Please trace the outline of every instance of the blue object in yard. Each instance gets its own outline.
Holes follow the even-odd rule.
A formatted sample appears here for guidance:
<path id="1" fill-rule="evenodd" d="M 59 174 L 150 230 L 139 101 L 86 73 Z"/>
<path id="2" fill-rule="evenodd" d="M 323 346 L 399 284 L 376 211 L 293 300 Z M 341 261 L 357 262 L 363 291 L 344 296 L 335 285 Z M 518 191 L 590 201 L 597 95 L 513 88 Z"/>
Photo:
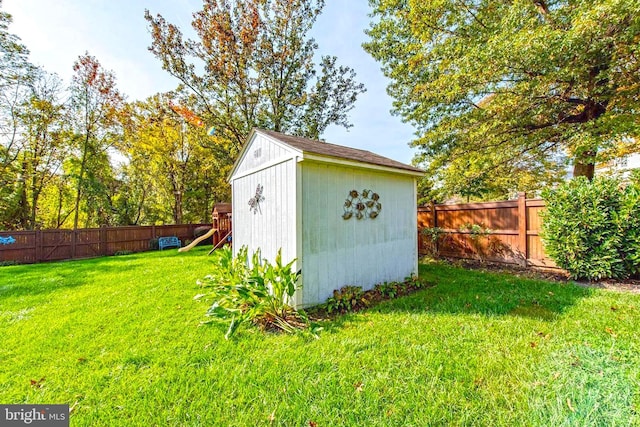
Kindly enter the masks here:
<path id="1" fill-rule="evenodd" d="M 180 248 L 181 246 L 181 241 L 175 236 L 169 236 L 165 237 L 160 237 L 158 240 L 158 245 L 160 250 L 171 247 Z"/>
<path id="2" fill-rule="evenodd" d="M 0 244 L 5 245 L 7 245 L 12 244 L 16 242 L 15 238 L 13 236 L 3 237 L 0 236 Z"/>

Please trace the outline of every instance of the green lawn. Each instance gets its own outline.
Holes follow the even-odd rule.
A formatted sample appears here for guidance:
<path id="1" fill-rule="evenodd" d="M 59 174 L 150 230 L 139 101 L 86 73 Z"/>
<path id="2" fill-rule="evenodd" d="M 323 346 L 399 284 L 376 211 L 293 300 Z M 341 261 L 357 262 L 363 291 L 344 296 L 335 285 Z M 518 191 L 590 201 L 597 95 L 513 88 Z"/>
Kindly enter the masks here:
<path id="1" fill-rule="evenodd" d="M 421 276 L 436 286 L 324 325 L 318 341 L 304 336 L 266 335 L 251 329 L 242 329 L 232 341 L 224 341 L 224 325 L 199 325 L 209 304 L 192 298 L 201 291 L 195 284 L 211 267 L 204 248 L 183 254 L 169 251 L 81 261 L 0 268 L 0 403 L 67 403 L 73 406 L 71 426 L 200 425 L 204 426 L 253 425 L 329 426 L 518 425 L 637 425 L 640 406 L 640 355 L 639 350 L 640 296 L 519 278 L 511 275 L 468 271 L 445 265 L 421 265 Z"/>

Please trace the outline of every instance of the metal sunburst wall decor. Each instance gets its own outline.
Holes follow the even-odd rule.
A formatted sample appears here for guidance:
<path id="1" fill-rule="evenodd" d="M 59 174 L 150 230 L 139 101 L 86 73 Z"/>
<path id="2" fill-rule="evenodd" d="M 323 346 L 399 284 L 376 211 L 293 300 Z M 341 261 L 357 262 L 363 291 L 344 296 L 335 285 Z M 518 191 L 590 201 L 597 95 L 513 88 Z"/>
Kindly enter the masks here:
<path id="1" fill-rule="evenodd" d="M 379 195 L 371 190 L 364 189 L 360 193 L 356 190 L 351 190 L 348 195 L 343 207 L 344 208 L 343 219 L 347 220 L 353 217 L 359 220 L 366 218 L 375 219 L 379 214 L 382 208 Z"/>
<path id="2" fill-rule="evenodd" d="M 261 214 L 260 202 L 264 201 L 265 199 L 263 195 L 262 196 L 263 190 L 263 186 L 260 184 L 258 184 L 256 190 L 255 196 L 250 199 L 248 203 L 250 207 L 250 210 L 256 215 L 259 211 Z"/>

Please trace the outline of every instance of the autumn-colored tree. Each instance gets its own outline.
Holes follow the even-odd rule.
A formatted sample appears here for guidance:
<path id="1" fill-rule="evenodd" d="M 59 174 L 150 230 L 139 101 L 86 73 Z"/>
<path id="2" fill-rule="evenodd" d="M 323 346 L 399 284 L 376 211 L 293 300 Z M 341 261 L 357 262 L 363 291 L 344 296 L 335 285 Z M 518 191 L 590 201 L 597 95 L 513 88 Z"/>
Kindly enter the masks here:
<path id="1" fill-rule="evenodd" d="M 23 132 L 23 142 L 17 159 L 20 169 L 20 178 L 17 183 L 22 185 L 22 211 L 26 216 L 20 219 L 23 228 L 33 229 L 38 225 L 37 216 L 39 200 L 44 189 L 61 169 L 63 159 L 68 150 L 65 139 L 70 135 L 65 134 L 63 121 L 64 107 L 61 99 L 62 93 L 62 83 L 58 77 L 47 73 L 38 69 L 30 86 L 30 96 L 21 106 L 19 116 Z"/>
<path id="2" fill-rule="evenodd" d="M 318 139 L 328 125 L 335 124 L 349 128 L 348 113 L 353 107 L 358 94 L 364 91 L 363 85 L 356 82 L 354 72 L 350 67 L 336 66 L 336 57 L 322 57 L 319 66 L 314 62 L 315 42 L 308 34 L 324 6 L 324 0 L 203 0 L 203 9 L 195 13 L 192 24 L 199 40 L 184 40 L 181 30 L 159 15 L 153 16 L 147 11 L 145 16 L 151 28 L 152 38 L 151 52 L 162 62 L 162 67 L 175 77 L 197 97 L 197 109 L 207 124 L 214 127 L 217 135 L 230 143 L 230 157 L 234 158 L 252 127 L 261 127 Z"/>
<path id="3" fill-rule="evenodd" d="M 105 183 L 100 181 L 101 169 L 108 164 L 108 149 L 116 145 L 121 138 L 120 113 L 123 106 L 123 98 L 116 88 L 115 77 L 111 72 L 104 70 L 95 58 L 86 53 L 74 63 L 73 68 L 75 72 L 71 85 L 70 118 L 73 127 L 76 150 L 75 164 L 73 170 L 76 182 L 73 227 L 77 229 L 80 216 L 81 202 L 84 196 L 95 196 L 96 189 L 104 187 Z M 93 177 L 99 180 L 86 179 Z"/>
<path id="4" fill-rule="evenodd" d="M 395 99 L 395 111 L 417 128 L 420 136 L 414 143 L 421 151 L 419 159 L 441 182 L 456 176 L 450 165 L 469 183 L 479 179 L 489 184 L 508 174 L 560 171 L 563 155 L 574 164 L 574 175 L 593 176 L 595 163 L 615 155 L 624 146 L 638 149 L 640 70 L 640 5 L 637 0 L 452 0 L 430 1 L 398 0 L 370 0 L 374 21 L 368 33 L 372 39 L 363 47 L 380 62 L 391 83 L 388 90 Z"/>
<path id="5" fill-rule="evenodd" d="M 220 137 L 207 135 L 201 127 L 190 126 L 183 116 L 192 111 L 188 106 L 189 98 L 173 93 L 155 95 L 143 101 L 139 101 L 130 105 L 131 119 L 126 132 L 124 152 L 129 161 L 123 170 L 124 174 L 122 180 L 129 189 L 129 199 L 119 198 L 119 202 L 129 220 L 148 222 L 171 222 L 179 224 L 185 221 L 210 222 L 210 204 L 216 196 L 219 173 L 226 174 L 227 169 L 216 167 L 219 161 L 213 154 Z M 164 212 L 167 206 L 171 207 L 171 212 Z M 197 118 L 194 113 L 192 122 Z M 229 186 L 218 186 L 223 189 Z"/>

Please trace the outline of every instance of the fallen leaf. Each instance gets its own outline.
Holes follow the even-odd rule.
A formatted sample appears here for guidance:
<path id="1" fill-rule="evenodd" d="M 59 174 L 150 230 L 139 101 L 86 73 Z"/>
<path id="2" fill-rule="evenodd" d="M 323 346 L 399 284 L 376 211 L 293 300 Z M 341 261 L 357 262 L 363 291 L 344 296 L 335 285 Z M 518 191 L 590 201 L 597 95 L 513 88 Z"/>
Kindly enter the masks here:
<path id="1" fill-rule="evenodd" d="M 537 343 L 535 342 L 530 342 L 530 346 L 533 348 L 536 348 L 537 347 Z"/>
<path id="2" fill-rule="evenodd" d="M 45 377 L 40 378 L 42 379 L 35 381 L 37 380 L 31 379 L 30 381 L 30 385 L 36 388 L 41 388 L 43 384 L 41 384 L 45 381 Z"/>
<path id="3" fill-rule="evenodd" d="M 313 421 L 309 421 L 309 427 L 317 427 L 318 424 L 317 423 Z"/>
<path id="4" fill-rule="evenodd" d="M 575 408 L 572 406 L 570 398 L 567 398 L 567 404 L 568 408 L 572 411 L 570 412 L 575 412 Z"/>
<path id="5" fill-rule="evenodd" d="M 617 335 L 612 329 L 607 327 L 606 329 L 605 327 L 605 331 L 610 334 L 614 339 L 615 337 L 616 339 Z"/>
<path id="6" fill-rule="evenodd" d="M 353 385 L 356 391 L 358 392 L 362 392 L 364 384 L 362 382 L 358 382 Z"/>
<path id="7" fill-rule="evenodd" d="M 619 309 L 617 307 L 613 306 L 611 306 L 611 310 L 613 311 L 617 311 Z"/>

